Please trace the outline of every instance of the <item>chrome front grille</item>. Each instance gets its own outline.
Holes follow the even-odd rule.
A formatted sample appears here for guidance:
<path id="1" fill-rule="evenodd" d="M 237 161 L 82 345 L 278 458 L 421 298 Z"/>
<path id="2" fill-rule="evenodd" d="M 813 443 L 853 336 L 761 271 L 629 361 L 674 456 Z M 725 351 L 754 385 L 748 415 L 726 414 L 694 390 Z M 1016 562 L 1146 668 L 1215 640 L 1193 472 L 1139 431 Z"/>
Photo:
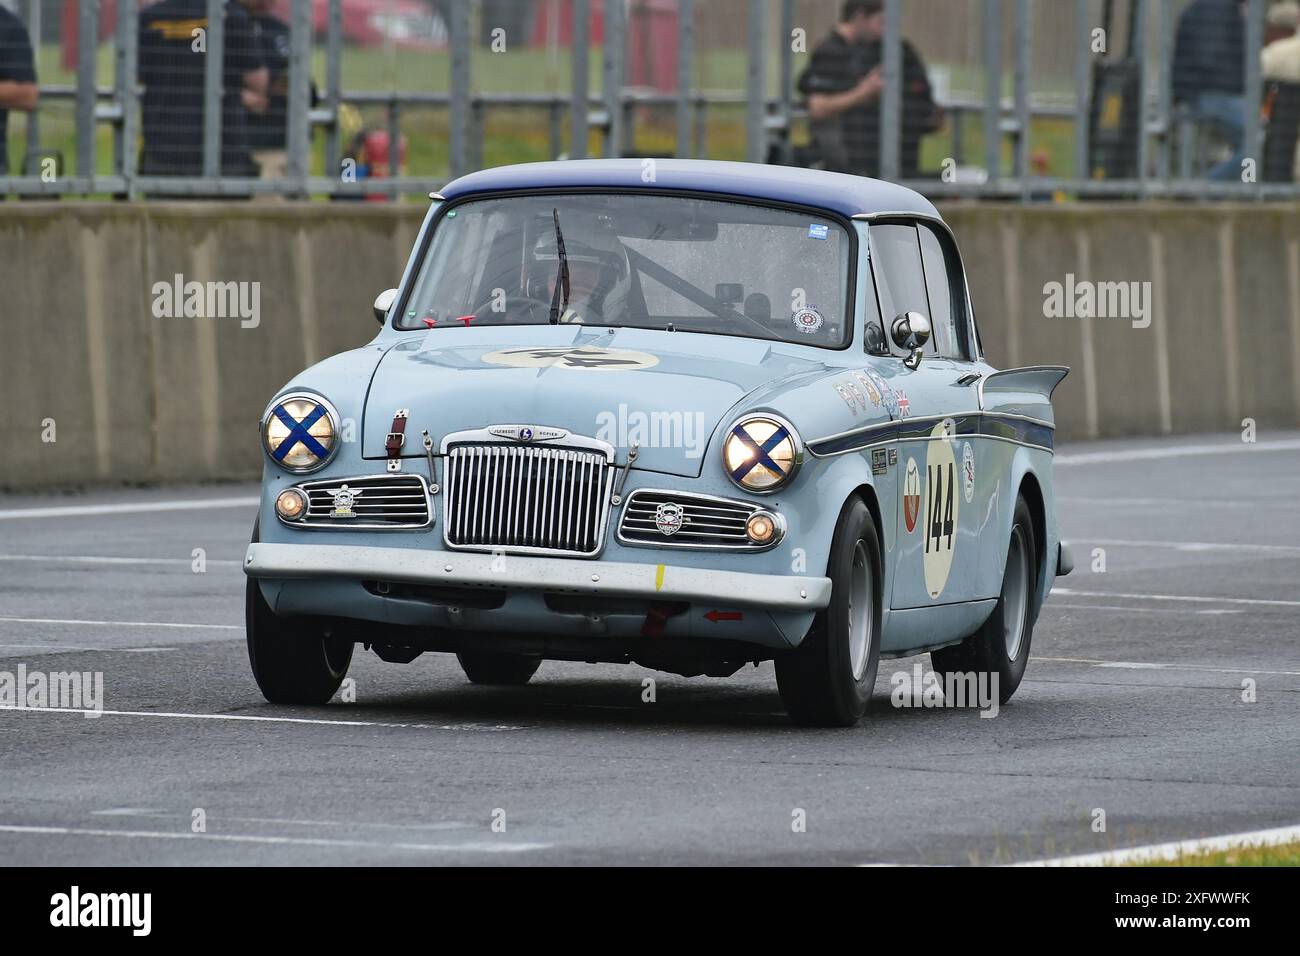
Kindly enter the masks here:
<path id="1" fill-rule="evenodd" d="M 426 527 L 431 523 L 432 515 L 427 485 L 424 478 L 417 474 L 383 474 L 378 475 L 304 482 L 298 486 L 307 494 L 309 503 L 306 516 L 302 520 L 291 522 L 294 527 L 326 528 L 344 530 L 367 529 L 409 529 Z"/>
<path id="2" fill-rule="evenodd" d="M 578 556 L 596 555 L 603 545 L 613 478 L 612 450 L 590 447 L 475 442 L 449 445 L 445 450 L 445 505 L 444 538 L 450 547 Z"/>
<path id="3" fill-rule="evenodd" d="M 665 490 L 639 489 L 630 494 L 622 514 L 618 532 L 619 540 L 625 543 L 673 547 L 749 550 L 761 550 L 772 545 L 755 546 L 746 535 L 746 521 L 756 512 L 764 510 L 761 506 L 731 499 Z"/>

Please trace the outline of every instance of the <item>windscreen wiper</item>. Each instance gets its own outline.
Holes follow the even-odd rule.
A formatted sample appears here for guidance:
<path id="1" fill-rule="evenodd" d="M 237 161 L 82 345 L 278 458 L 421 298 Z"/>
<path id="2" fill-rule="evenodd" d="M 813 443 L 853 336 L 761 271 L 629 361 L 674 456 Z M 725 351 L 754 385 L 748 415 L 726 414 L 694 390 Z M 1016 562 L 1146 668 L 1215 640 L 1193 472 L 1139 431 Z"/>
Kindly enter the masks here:
<path id="1" fill-rule="evenodd" d="M 551 304 L 549 319 L 550 324 L 557 325 L 563 308 L 567 309 L 570 293 L 570 278 L 563 236 L 558 215 L 558 208 L 553 208 L 553 214 L 558 262 L 559 262 L 557 278 Z M 563 299 L 561 303 L 561 293 L 563 293 Z"/>

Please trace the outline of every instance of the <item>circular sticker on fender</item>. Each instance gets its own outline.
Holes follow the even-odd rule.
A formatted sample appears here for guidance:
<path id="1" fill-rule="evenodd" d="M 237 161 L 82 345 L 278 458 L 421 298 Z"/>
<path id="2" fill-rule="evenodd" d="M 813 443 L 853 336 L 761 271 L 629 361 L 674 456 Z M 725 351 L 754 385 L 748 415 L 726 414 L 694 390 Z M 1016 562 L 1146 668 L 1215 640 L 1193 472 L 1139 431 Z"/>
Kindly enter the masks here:
<path id="1" fill-rule="evenodd" d="M 963 445 L 962 462 L 963 497 L 968 504 L 973 501 L 975 486 L 975 458 L 972 446 L 968 441 Z"/>
<path id="2" fill-rule="evenodd" d="M 956 484 L 959 474 L 947 426 L 941 421 L 932 431 L 927 445 L 926 468 L 924 479 L 925 511 L 923 530 L 925 541 L 923 552 L 924 573 L 927 592 L 931 598 L 938 598 L 946 585 L 951 568 L 957 536 L 960 497 L 956 493 Z"/>
<path id="3" fill-rule="evenodd" d="M 605 371 L 634 370 L 649 368 L 659 364 L 658 356 L 638 351 L 592 347 L 517 347 L 491 352 L 483 356 L 483 361 L 491 364 L 523 368 L 558 368 Z"/>

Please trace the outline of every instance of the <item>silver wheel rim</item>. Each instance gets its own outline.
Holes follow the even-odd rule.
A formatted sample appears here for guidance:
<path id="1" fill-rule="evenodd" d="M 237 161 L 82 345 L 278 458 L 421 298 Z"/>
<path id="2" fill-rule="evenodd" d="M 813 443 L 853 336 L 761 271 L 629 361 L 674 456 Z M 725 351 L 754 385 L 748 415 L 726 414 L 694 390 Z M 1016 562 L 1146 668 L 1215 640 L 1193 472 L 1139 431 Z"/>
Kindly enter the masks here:
<path id="1" fill-rule="evenodd" d="M 847 608 L 850 662 L 853 679 L 859 682 L 866 672 L 870 639 L 873 628 L 874 609 L 871 565 L 863 542 L 858 541 L 854 549 L 850 574 Z"/>
<path id="2" fill-rule="evenodd" d="M 1028 559 L 1023 529 L 1017 524 L 1013 529 L 1009 549 L 1003 589 L 1003 621 L 1004 639 L 1008 660 L 1015 662 L 1021 650 L 1028 607 Z"/>

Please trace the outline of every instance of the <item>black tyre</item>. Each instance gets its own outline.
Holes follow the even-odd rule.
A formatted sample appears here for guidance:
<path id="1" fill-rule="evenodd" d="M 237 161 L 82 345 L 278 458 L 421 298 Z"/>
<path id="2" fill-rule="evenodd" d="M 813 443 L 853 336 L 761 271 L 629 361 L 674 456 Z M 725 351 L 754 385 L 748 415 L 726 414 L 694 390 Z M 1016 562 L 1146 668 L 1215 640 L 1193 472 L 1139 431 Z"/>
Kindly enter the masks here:
<path id="1" fill-rule="evenodd" d="M 1031 647 L 1038 587 L 1037 545 L 1031 513 L 1022 495 L 1016 502 L 1001 593 L 992 613 L 980 629 L 959 644 L 930 652 L 933 669 L 942 678 L 951 673 L 976 674 L 978 680 L 997 678 L 999 703 L 1006 703 L 1017 689 L 1024 675 Z"/>
<path id="2" fill-rule="evenodd" d="M 832 581 L 831 604 L 818 615 L 805 641 L 796 649 L 776 657 L 777 685 L 788 714 L 797 725 L 852 727 L 867 710 L 879 665 L 881 633 L 881 566 L 879 536 L 870 511 L 862 500 L 855 497 L 844 506 L 833 538 L 827 573 Z"/>
<path id="3" fill-rule="evenodd" d="M 541 662 L 539 658 L 519 654 L 472 652 L 457 653 L 457 658 L 466 676 L 472 683 L 485 685 L 516 686 L 527 684 L 538 669 Z"/>
<path id="4" fill-rule="evenodd" d="M 304 618 L 280 618 L 273 613 L 264 598 L 257 582 L 249 578 L 246 590 L 246 633 L 249 658 L 255 679 L 266 701 L 279 704 L 325 704 L 337 691 L 347 673 L 354 647 L 352 640 L 330 636 L 322 622 Z"/>

